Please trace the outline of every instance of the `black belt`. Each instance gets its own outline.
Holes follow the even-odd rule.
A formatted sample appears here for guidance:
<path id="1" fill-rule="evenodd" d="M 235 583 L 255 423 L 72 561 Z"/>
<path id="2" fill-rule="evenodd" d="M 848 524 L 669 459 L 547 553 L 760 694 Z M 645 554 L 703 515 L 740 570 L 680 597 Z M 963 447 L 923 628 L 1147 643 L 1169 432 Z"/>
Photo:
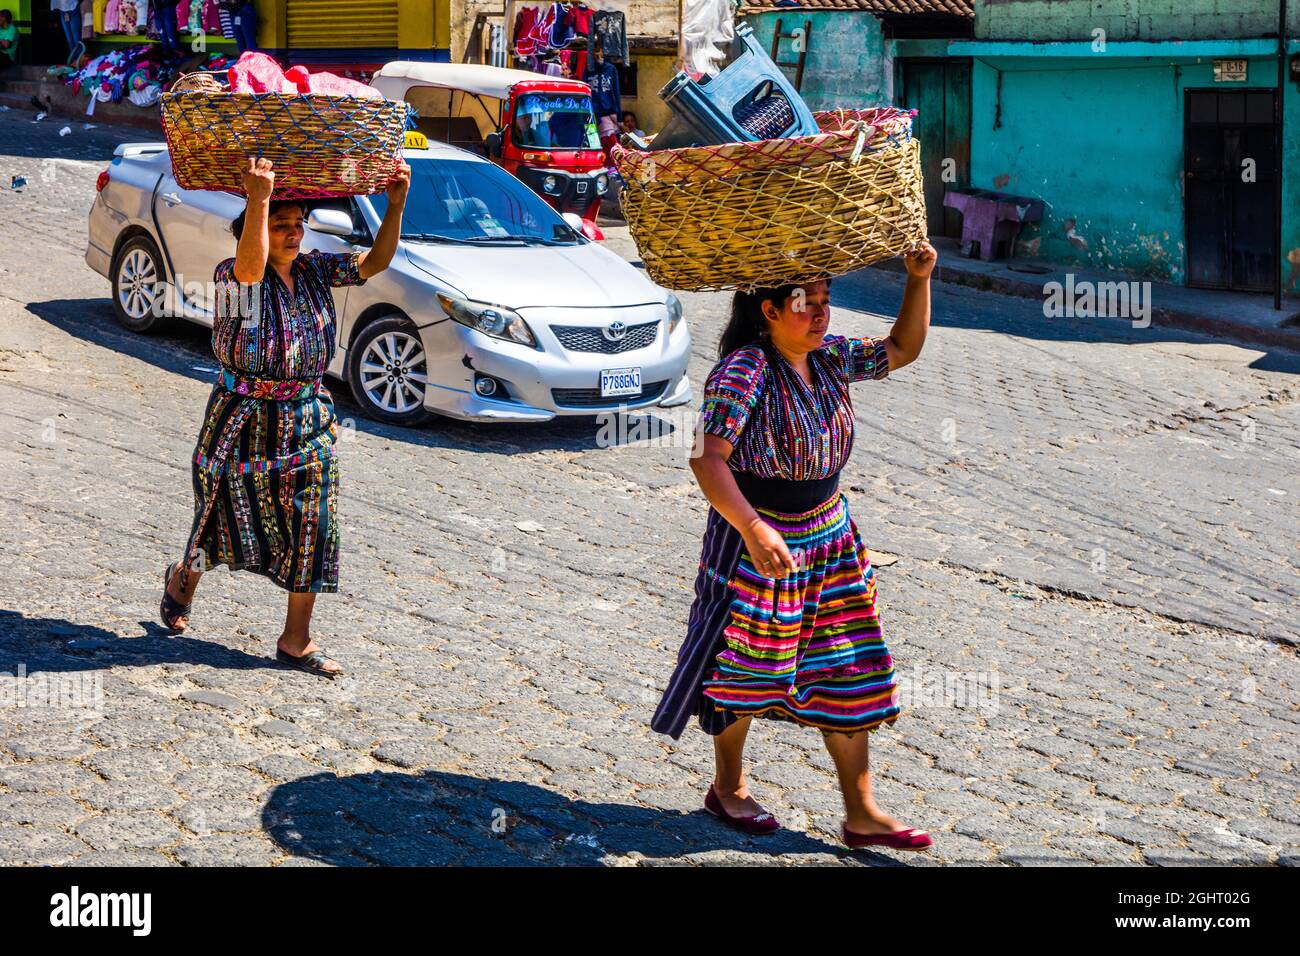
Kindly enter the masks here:
<path id="1" fill-rule="evenodd" d="M 825 479 L 812 480 L 798 480 L 762 477 L 751 473 L 732 471 L 739 489 L 753 507 L 788 513 L 798 513 L 808 511 L 830 499 L 838 491 L 839 471 Z"/>

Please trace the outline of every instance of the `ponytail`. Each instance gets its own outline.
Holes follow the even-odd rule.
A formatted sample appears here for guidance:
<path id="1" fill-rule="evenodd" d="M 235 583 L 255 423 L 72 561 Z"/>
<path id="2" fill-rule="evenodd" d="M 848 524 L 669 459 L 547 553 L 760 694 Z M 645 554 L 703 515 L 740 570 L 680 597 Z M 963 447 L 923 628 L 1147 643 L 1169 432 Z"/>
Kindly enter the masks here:
<path id="1" fill-rule="evenodd" d="M 774 287 L 761 287 L 748 291 L 735 291 L 730 319 L 722 333 L 718 349 L 719 359 L 733 352 L 757 342 L 767 333 L 767 320 L 762 311 L 762 302 L 771 301 L 779 308 L 802 286 L 809 283 L 789 283 Z"/>

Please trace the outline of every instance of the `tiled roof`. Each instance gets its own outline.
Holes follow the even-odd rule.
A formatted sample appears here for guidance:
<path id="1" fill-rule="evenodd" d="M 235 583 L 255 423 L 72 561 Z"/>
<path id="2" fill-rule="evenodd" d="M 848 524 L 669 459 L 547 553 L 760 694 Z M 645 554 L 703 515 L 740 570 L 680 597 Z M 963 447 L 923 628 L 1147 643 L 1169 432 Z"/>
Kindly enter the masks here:
<path id="1" fill-rule="evenodd" d="M 794 2 L 775 2 L 771 0 L 754 0 L 741 4 L 740 13 L 790 9 L 861 11 L 884 15 L 941 14 L 969 18 L 973 18 L 973 0 L 798 0 Z"/>

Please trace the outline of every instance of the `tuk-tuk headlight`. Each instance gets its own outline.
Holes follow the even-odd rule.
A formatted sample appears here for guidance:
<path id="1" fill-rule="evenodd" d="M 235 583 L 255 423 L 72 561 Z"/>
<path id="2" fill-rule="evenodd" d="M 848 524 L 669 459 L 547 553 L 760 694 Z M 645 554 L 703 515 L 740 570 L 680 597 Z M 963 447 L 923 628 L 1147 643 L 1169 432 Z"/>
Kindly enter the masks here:
<path id="1" fill-rule="evenodd" d="M 608 189 L 608 175 L 603 173 L 596 177 L 596 187 L 598 194 L 603 195 L 607 193 Z"/>
<path id="2" fill-rule="evenodd" d="M 437 297 L 450 319 L 484 334 L 536 348 L 538 343 L 525 320 L 517 313 L 507 308 L 492 304 L 458 299 L 439 293 Z"/>
<path id="3" fill-rule="evenodd" d="M 543 181 L 543 189 L 549 193 L 554 193 L 558 192 L 558 188 L 559 182 L 557 177 L 553 175 L 547 175 Z"/>
<path id="4" fill-rule="evenodd" d="M 668 333 L 671 334 L 682 321 L 684 313 L 682 305 L 679 299 L 670 291 L 667 296 L 666 305 L 669 313 L 668 324 Z"/>

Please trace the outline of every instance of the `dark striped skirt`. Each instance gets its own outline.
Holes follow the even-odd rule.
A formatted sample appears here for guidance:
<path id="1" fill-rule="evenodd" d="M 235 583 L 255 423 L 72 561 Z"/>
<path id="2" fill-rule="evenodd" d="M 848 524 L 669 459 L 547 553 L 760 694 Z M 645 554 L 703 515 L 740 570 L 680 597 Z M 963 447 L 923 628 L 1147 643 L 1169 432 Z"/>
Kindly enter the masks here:
<path id="1" fill-rule="evenodd" d="M 334 452 L 337 427 L 331 394 L 322 384 L 300 383 L 300 394 L 291 398 L 254 397 L 217 384 L 209 401 L 192 464 L 195 516 L 185 555 L 185 567 L 204 571 L 219 565 L 264 575 L 289 592 L 335 592 L 338 588 L 339 537 L 337 524 L 338 468 Z"/>
<path id="2" fill-rule="evenodd" d="M 716 735 L 742 716 L 760 716 L 791 721 L 829 731 L 874 730 L 897 719 L 901 711 L 894 665 L 877 616 L 875 574 L 844 497 L 839 495 L 805 513 L 791 514 L 758 507 L 759 514 L 782 535 L 796 562 L 796 570 L 785 579 L 766 578 L 754 569 L 739 533 L 715 510 L 710 508 L 687 633 L 676 668 L 651 723 L 654 730 L 678 738 L 693 714 L 706 732 Z"/>

